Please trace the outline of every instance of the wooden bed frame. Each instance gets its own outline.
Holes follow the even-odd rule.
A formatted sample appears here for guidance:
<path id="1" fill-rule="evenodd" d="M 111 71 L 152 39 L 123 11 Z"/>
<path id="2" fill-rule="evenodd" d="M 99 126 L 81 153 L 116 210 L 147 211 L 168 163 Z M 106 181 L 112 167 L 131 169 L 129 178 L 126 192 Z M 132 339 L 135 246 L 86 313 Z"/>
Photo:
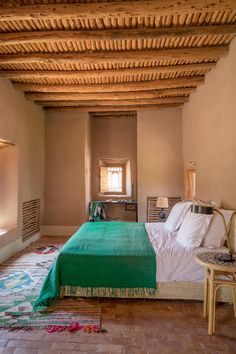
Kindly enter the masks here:
<path id="1" fill-rule="evenodd" d="M 159 300 L 157 299 L 188 300 L 199 300 L 203 301 L 204 295 L 204 283 L 192 282 L 171 282 L 167 283 L 157 283 L 157 293 L 153 296 L 149 296 L 145 297 L 138 295 L 131 298 L 132 299 L 144 299 L 144 298 L 148 299 L 152 299 Z M 70 287 L 65 286 L 61 288 L 60 297 L 72 296 L 81 297 L 91 297 L 87 295 L 84 295 L 80 288 L 74 288 L 73 290 L 69 289 Z M 231 292 L 229 288 L 225 287 L 226 288 L 220 288 L 217 293 L 217 301 L 224 302 L 232 302 Z M 128 298 L 125 296 L 116 296 L 110 295 L 105 295 L 105 297 L 122 298 Z M 93 298 L 98 296 L 92 295 Z"/>
<path id="2" fill-rule="evenodd" d="M 162 299 L 173 299 L 194 300 L 202 300 L 203 302 L 204 296 L 204 283 L 192 282 L 173 282 L 169 283 L 158 283 L 158 294 L 157 298 Z M 222 302 L 232 302 L 232 294 L 231 290 L 227 287 L 221 287 L 217 293 L 217 301 Z"/>

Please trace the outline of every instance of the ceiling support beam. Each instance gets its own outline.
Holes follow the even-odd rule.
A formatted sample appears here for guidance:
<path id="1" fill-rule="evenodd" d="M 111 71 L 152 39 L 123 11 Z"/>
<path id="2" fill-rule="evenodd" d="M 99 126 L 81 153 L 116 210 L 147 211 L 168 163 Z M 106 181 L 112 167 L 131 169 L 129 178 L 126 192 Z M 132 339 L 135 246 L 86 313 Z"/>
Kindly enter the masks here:
<path id="1" fill-rule="evenodd" d="M 44 107 L 44 110 L 49 111 L 68 111 L 89 112 L 109 112 L 129 110 L 129 111 L 134 112 L 138 110 L 155 110 L 168 108 L 173 107 L 182 107 L 183 105 L 178 103 L 177 104 L 173 104 L 145 105 L 122 106 L 117 105 L 115 106 L 99 106 L 93 107 L 89 106 L 79 107 L 74 106 L 68 107 Z"/>
<path id="2" fill-rule="evenodd" d="M 65 53 L 38 53 L 22 54 L 0 55 L 0 65 L 13 64 L 41 63 L 50 64 L 64 64 L 68 63 L 89 64 L 100 64 L 115 63 L 116 65 L 119 63 L 127 63 L 141 61 L 176 60 L 174 59 L 196 60 L 217 59 L 228 53 L 228 46 L 217 46 L 213 47 L 183 48 L 148 50 L 146 50 L 111 52 L 108 51 L 104 52 L 99 52 Z"/>
<path id="3" fill-rule="evenodd" d="M 236 10 L 236 4 L 235 0 L 187 0 L 151 0 L 147 1 L 139 0 L 134 2 L 130 1 L 124 2 L 101 2 L 89 3 L 67 4 L 47 4 L 23 6 L 1 7 L 0 10 L 0 21 L 14 21 L 58 19 L 62 20 L 67 18 L 76 20 L 98 18 L 109 18 L 116 17 L 120 18 L 133 17 L 144 17 L 180 15 L 187 13 L 208 13 L 211 11 L 231 11 Z"/>
<path id="4" fill-rule="evenodd" d="M 87 85 L 83 84 L 79 85 L 59 85 L 37 84 L 13 83 L 14 87 L 17 89 L 29 92 L 45 92 L 43 93 L 51 92 L 60 93 L 64 92 L 66 93 L 70 92 L 77 93 L 90 93 L 113 92 L 122 92 L 139 91 L 154 90 L 170 88 L 195 87 L 199 84 L 202 84 L 204 81 L 204 76 L 195 76 L 193 77 L 188 77 L 169 79 L 158 80 L 154 80 L 138 82 L 131 82 L 119 84 L 93 84 Z"/>
<path id="5" fill-rule="evenodd" d="M 61 101 L 63 100 L 57 101 L 35 101 L 36 104 L 39 104 L 45 106 L 89 106 L 93 107 L 102 106 L 112 106 L 121 105 L 126 106 L 138 104 L 144 105 L 161 104 L 182 104 L 186 102 L 188 102 L 188 97 L 174 97 L 172 98 L 168 98 L 146 99 L 130 99 L 124 100 L 126 99 L 115 101 L 110 100 L 94 101 L 77 101 L 73 100 L 69 101 Z"/>
<path id="6" fill-rule="evenodd" d="M 132 111 L 117 111 L 119 112 L 113 111 L 115 112 L 94 112 L 92 115 L 92 117 L 97 118 L 103 118 L 108 117 L 108 118 L 112 116 L 115 117 L 121 117 L 119 116 L 126 117 L 124 116 L 131 117 L 136 117 L 136 112 Z"/>
<path id="7" fill-rule="evenodd" d="M 181 88 L 177 89 L 165 89 L 159 90 L 141 91 L 129 92 L 107 93 L 104 92 L 100 93 L 67 93 L 69 92 L 63 93 L 25 93 L 26 98 L 31 100 L 38 101 L 86 101 L 84 100 L 91 101 L 110 100 L 112 101 L 126 99 L 151 99 L 167 97 L 186 96 L 192 93 L 196 89 L 192 88 Z"/>
<path id="8" fill-rule="evenodd" d="M 165 28 L 165 27 L 150 29 L 149 28 L 143 29 L 134 29 L 118 30 L 114 29 L 110 30 L 90 31 L 49 31 L 5 33 L 0 33 L 0 45 L 14 45 L 55 42 L 68 41 L 92 41 L 137 40 L 152 39 L 175 38 L 185 38 L 194 36 L 211 35 L 230 35 L 236 33 L 236 24 L 225 25 L 204 26 L 180 27 L 173 27 Z"/>
<path id="9" fill-rule="evenodd" d="M 208 71 L 215 67 L 216 63 L 209 62 L 209 63 L 190 64 L 180 65 L 161 66 L 153 67 L 127 68 L 103 70 L 90 70 L 74 71 L 40 70 L 4 70 L 0 71 L 0 77 L 3 77 L 11 79 L 52 79 L 68 79 L 72 78 L 80 79 L 103 78 L 111 76 L 120 77 L 127 75 L 135 75 L 158 74 L 166 74 L 174 72 L 199 71 Z"/>

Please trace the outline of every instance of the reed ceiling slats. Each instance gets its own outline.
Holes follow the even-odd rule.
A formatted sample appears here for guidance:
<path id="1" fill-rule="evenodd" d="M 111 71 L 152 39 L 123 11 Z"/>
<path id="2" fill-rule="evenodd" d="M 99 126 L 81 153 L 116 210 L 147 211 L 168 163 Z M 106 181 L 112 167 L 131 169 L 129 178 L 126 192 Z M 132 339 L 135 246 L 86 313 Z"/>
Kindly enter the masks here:
<path id="1" fill-rule="evenodd" d="M 100 112 L 118 110 L 154 109 L 183 105 L 199 84 L 203 83 L 205 74 L 214 68 L 217 62 L 222 56 L 227 55 L 230 42 L 236 34 L 236 0 L 230 0 L 144 0 L 129 1 L 53 0 L 1 0 L 0 5 L 0 76 L 11 79 L 16 89 L 25 91 L 27 99 L 33 100 L 47 109 L 71 109 L 95 111 L 96 106 Z"/>

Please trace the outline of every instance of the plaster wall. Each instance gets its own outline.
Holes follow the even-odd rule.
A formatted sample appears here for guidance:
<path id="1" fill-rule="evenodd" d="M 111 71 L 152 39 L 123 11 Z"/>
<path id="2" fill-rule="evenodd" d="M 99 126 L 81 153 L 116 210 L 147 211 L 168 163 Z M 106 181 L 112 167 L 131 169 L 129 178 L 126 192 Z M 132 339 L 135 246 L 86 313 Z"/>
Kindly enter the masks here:
<path id="1" fill-rule="evenodd" d="M 236 127 L 236 117 L 235 119 L 236 106 L 236 38 L 230 44 L 229 54 L 218 62 L 215 69 L 206 75 L 205 83 L 197 88 L 197 92 L 192 94 L 189 103 L 184 105 L 183 114 L 183 152 L 185 169 L 189 166 L 190 161 L 195 161 L 197 174 L 196 177 L 196 197 L 205 200 L 213 200 L 219 203 L 222 203 L 223 207 L 236 209 L 236 141 L 235 137 Z"/>
<path id="2" fill-rule="evenodd" d="M 89 175 L 90 165 L 89 161 L 90 157 L 89 142 L 89 117 L 88 113 L 72 112 L 50 112 L 46 114 L 46 166 L 45 189 L 45 210 L 44 225 L 54 227 L 72 227 L 81 225 L 86 220 L 87 214 L 87 208 L 86 201 L 89 197 L 90 191 Z M 63 228 L 64 233 L 66 228 Z"/>
<path id="3" fill-rule="evenodd" d="M 19 248 L 23 247 L 22 240 L 22 205 L 24 201 L 40 198 L 41 202 L 41 215 L 43 214 L 44 202 L 44 113 L 42 108 L 25 99 L 23 94 L 15 90 L 9 80 L 5 79 L 0 79 L 0 138 L 15 143 L 18 150 L 18 189 L 17 214 L 16 227 L 8 232 L 0 236 L 0 260 L 3 260 L 6 255 L 4 247 L 8 247 L 7 256 L 15 253 Z"/>
<path id="4" fill-rule="evenodd" d="M 85 177 L 84 175 L 85 181 L 85 207 L 86 217 L 88 214 L 88 209 L 89 203 L 91 200 L 91 174 L 92 154 L 92 150 L 91 152 L 92 146 L 92 129 L 91 120 L 89 116 L 87 115 L 85 119 Z"/>
<path id="5" fill-rule="evenodd" d="M 182 146 L 182 124 L 181 109 L 177 108 L 159 110 L 154 111 L 137 111 L 137 158 L 138 180 L 138 215 L 139 221 L 146 221 L 147 196 L 154 196 L 183 197 L 183 169 Z"/>
<path id="6" fill-rule="evenodd" d="M 118 197 L 114 196 L 112 197 L 99 195 L 99 159 L 112 158 L 127 158 L 130 162 L 132 192 L 132 196 L 129 196 L 128 199 L 136 199 L 137 193 L 137 122 L 136 118 L 120 118 L 96 118 L 92 120 L 92 198 L 95 200 L 114 199 L 125 199 L 125 197 Z M 109 205 L 106 209 L 108 217 L 118 219 L 133 221 L 135 220 L 135 212 L 131 211 L 126 211 L 124 205 Z"/>
<path id="7" fill-rule="evenodd" d="M 15 228 L 17 225 L 18 196 L 18 173 L 19 175 L 18 166 L 18 150 L 17 146 L 9 146 L 0 150 L 0 197 L 0 228 L 4 228 L 8 229 Z"/>

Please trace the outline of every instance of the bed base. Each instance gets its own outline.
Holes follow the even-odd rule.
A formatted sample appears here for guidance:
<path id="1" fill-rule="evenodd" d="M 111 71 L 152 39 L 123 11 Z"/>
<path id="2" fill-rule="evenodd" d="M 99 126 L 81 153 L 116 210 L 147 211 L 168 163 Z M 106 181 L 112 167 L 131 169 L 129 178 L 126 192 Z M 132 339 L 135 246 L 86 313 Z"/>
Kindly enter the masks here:
<path id="1" fill-rule="evenodd" d="M 203 301 L 204 295 L 204 283 L 190 282 L 173 282 L 169 283 L 159 283 L 158 286 L 159 293 L 158 294 L 158 298 L 163 299 L 178 299 L 195 300 L 199 300 Z M 228 287 L 223 287 L 218 290 L 217 295 L 217 301 L 222 302 L 227 302 L 232 303 L 232 293 Z"/>
<path id="2" fill-rule="evenodd" d="M 101 297 L 124 298 L 139 298 L 160 299 L 199 300 L 203 301 L 204 291 L 204 284 L 195 282 L 170 282 L 168 283 L 157 283 L 157 292 L 153 295 L 148 294 L 145 296 L 143 296 L 138 293 L 136 293 L 131 296 L 127 296 L 127 294 L 121 292 L 117 296 L 117 293 L 111 292 L 110 293 L 106 292 L 102 294 L 98 295 L 98 293 L 92 291 L 87 295 L 81 288 L 75 287 L 69 287 L 67 286 L 61 287 L 60 296 L 62 297 L 66 296 L 89 297 Z M 218 290 L 217 295 L 217 301 L 222 302 L 232 302 L 232 294 L 229 288 L 223 287 Z"/>

